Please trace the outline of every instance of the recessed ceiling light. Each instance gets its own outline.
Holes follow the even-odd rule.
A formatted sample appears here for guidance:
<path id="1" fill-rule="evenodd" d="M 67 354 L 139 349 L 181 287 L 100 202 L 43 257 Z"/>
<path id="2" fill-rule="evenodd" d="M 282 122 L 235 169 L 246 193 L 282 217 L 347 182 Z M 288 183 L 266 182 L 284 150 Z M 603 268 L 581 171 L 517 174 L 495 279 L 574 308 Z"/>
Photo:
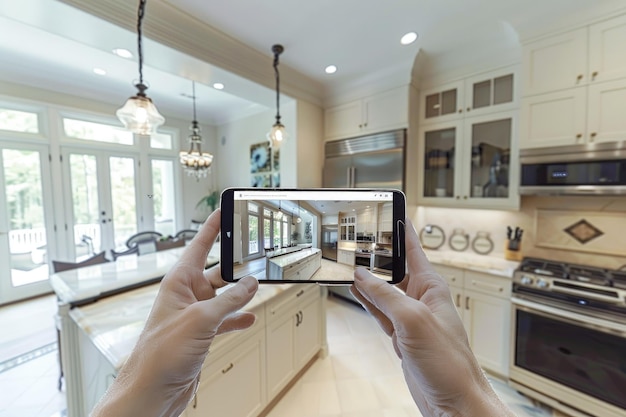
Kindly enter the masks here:
<path id="1" fill-rule="evenodd" d="M 113 49 L 113 53 L 123 58 L 129 59 L 133 57 L 133 55 L 129 50 L 121 48 L 115 48 L 117 49 Z"/>
<path id="2" fill-rule="evenodd" d="M 418 37 L 417 33 L 413 32 L 409 32 L 402 36 L 401 41 L 400 41 L 402 45 L 408 45 L 414 42 Z"/>
<path id="3" fill-rule="evenodd" d="M 221 90 L 225 88 L 224 84 L 220 83 L 214 83 L 213 85 L 213 89 L 214 88 L 218 90 Z"/>
<path id="4" fill-rule="evenodd" d="M 325 72 L 328 74 L 332 74 L 336 72 L 337 71 L 337 67 L 334 65 L 330 65 L 325 68 Z"/>
<path id="5" fill-rule="evenodd" d="M 93 68 L 93 71 L 95 74 L 103 76 L 107 74 L 106 70 L 105 70 L 101 68 Z"/>

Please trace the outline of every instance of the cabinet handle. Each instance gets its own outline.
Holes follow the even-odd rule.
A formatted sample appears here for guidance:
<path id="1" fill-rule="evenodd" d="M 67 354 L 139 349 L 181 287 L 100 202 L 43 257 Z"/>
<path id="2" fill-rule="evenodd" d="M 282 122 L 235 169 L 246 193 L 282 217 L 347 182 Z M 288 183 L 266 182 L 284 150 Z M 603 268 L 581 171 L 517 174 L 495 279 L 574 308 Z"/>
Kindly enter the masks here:
<path id="1" fill-rule="evenodd" d="M 468 296 L 466 296 L 465 301 L 465 306 L 466 310 L 470 310 L 469 303 L 470 297 Z"/>
<path id="2" fill-rule="evenodd" d="M 302 294 L 303 296 L 304 290 L 300 290 L 296 295 L 296 297 L 300 297 Z"/>
<path id="3" fill-rule="evenodd" d="M 579 134 L 576 135 L 576 139 L 581 139 L 583 135 L 579 133 Z"/>
<path id="4" fill-rule="evenodd" d="M 452 282 L 456 282 L 456 277 L 454 276 L 452 276 L 451 279 Z"/>
<path id="5" fill-rule="evenodd" d="M 463 199 L 466 200 L 468 199 L 468 196 L 463 196 Z"/>
<path id="6" fill-rule="evenodd" d="M 468 112 L 472 111 L 471 110 L 471 108 L 469 107 L 465 110 Z"/>
<path id="7" fill-rule="evenodd" d="M 592 143 L 597 135 L 597 133 L 596 132 L 592 132 L 590 135 L 590 141 L 592 141 Z"/>
<path id="8" fill-rule="evenodd" d="M 598 72 L 599 71 L 596 71 L 592 72 L 592 81 L 595 80 L 596 76 L 597 78 Z"/>
<path id="9" fill-rule="evenodd" d="M 458 112 L 458 113 L 462 113 L 463 111 L 463 109 L 459 109 Z"/>
<path id="10" fill-rule="evenodd" d="M 194 394 L 193 400 L 193 404 L 192 406 L 195 410 L 197 407 L 197 394 Z"/>
<path id="11" fill-rule="evenodd" d="M 456 298 L 456 307 L 461 307 L 460 302 L 461 294 L 459 293 L 457 293 Z"/>
<path id="12" fill-rule="evenodd" d="M 480 281 L 472 280 L 472 285 L 478 287 L 482 287 L 486 289 L 492 290 L 496 290 L 499 292 L 503 292 L 504 290 L 502 286 L 486 283 Z"/>
<path id="13" fill-rule="evenodd" d="M 234 364 L 232 363 L 230 363 L 229 366 L 221 371 L 223 375 L 224 374 L 225 374 L 229 372 L 234 366 Z"/>
<path id="14" fill-rule="evenodd" d="M 583 78 L 583 75 L 581 74 L 580 73 L 577 77 L 576 81 L 577 81 L 578 84 Z"/>
<path id="15" fill-rule="evenodd" d="M 366 123 L 368 122 L 364 123 L 364 127 L 367 127 L 368 123 Z"/>
<path id="16" fill-rule="evenodd" d="M 456 196 L 456 199 L 459 200 L 460 198 L 460 196 Z"/>

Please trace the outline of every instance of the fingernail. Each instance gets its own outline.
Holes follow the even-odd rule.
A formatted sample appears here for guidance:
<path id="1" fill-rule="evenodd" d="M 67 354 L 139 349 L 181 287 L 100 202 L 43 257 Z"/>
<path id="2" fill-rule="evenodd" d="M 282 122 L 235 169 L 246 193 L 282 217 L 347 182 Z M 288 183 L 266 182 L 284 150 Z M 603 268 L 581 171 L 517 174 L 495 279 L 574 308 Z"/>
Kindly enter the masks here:
<path id="1" fill-rule="evenodd" d="M 255 278 L 249 276 L 242 278 L 240 281 L 245 288 L 247 289 L 248 293 L 251 293 L 255 291 L 258 285 L 258 283 Z"/>

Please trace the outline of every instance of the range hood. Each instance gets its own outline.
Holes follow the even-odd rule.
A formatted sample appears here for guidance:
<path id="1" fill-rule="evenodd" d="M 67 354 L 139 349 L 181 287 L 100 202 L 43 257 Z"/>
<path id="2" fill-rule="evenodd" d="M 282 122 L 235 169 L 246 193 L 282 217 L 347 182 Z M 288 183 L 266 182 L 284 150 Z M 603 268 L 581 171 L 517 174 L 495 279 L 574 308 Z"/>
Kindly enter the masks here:
<path id="1" fill-rule="evenodd" d="M 626 195 L 626 141 L 613 142 L 520 150 L 520 184 L 519 191 L 521 195 Z"/>

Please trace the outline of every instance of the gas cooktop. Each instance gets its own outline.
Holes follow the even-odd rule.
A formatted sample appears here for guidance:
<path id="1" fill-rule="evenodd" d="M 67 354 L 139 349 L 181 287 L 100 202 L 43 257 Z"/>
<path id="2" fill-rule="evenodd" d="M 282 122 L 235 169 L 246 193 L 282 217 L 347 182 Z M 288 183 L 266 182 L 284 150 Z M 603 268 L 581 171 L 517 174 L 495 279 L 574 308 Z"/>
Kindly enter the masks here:
<path id="1" fill-rule="evenodd" d="M 626 271 L 613 270 L 595 267 L 561 262 L 535 258 L 526 257 L 522 261 L 517 271 L 525 273 L 533 274 L 538 277 L 547 277 L 573 281 L 605 287 L 613 287 L 626 289 Z"/>

